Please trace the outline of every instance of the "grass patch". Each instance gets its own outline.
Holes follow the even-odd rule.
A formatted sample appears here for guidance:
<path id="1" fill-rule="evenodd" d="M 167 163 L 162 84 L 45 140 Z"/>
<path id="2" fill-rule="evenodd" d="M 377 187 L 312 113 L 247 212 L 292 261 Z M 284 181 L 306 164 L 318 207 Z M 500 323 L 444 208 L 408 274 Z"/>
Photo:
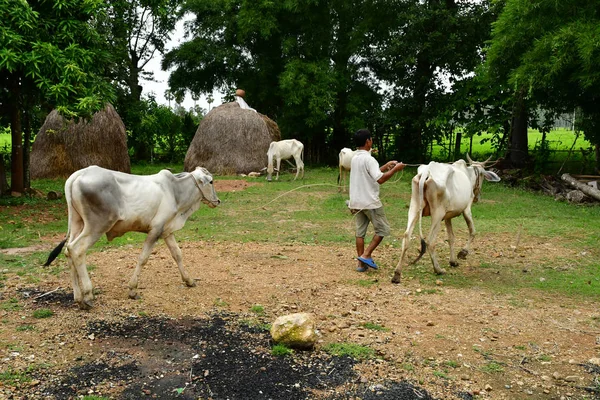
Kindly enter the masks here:
<path id="1" fill-rule="evenodd" d="M 444 362 L 444 365 L 448 367 L 455 368 L 461 367 L 459 366 L 461 365 L 457 362 L 452 360 L 448 360 Z"/>
<path id="2" fill-rule="evenodd" d="M 0 372 L 0 382 L 5 386 L 18 386 L 27 383 L 31 381 L 31 377 L 29 376 L 27 372 L 16 371 L 9 368 L 6 372 Z"/>
<path id="3" fill-rule="evenodd" d="M 16 331 L 20 332 L 29 331 L 35 331 L 35 326 L 31 325 L 21 325 L 16 328 Z"/>
<path id="4" fill-rule="evenodd" d="M 7 311 L 18 311 L 22 309 L 22 306 L 21 306 L 16 298 L 10 298 L 9 300 L 0 304 L 0 309 Z"/>
<path id="5" fill-rule="evenodd" d="M 272 347 L 271 352 L 272 356 L 280 357 L 284 357 L 293 354 L 294 351 L 285 345 L 283 344 L 276 344 Z"/>
<path id="6" fill-rule="evenodd" d="M 493 374 L 494 373 L 499 373 L 504 371 L 504 369 L 501 364 L 498 363 L 494 361 L 490 361 L 485 365 L 480 368 L 482 372 Z"/>
<path id="7" fill-rule="evenodd" d="M 375 354 L 374 350 L 368 347 L 355 344 L 343 343 L 331 343 L 324 346 L 323 350 L 332 355 L 341 357 L 345 356 L 354 358 L 358 360 L 362 360 L 374 358 Z"/>
<path id="8" fill-rule="evenodd" d="M 442 378 L 447 380 L 451 380 L 452 379 L 449 375 L 448 377 L 447 371 L 439 371 L 437 370 L 433 372 L 433 374 L 434 376 Z"/>
<path id="9" fill-rule="evenodd" d="M 265 331 L 270 331 L 271 327 L 272 327 L 271 324 L 265 323 L 260 321 L 256 319 L 242 319 L 239 321 L 240 325 L 245 326 L 249 328 L 253 328 L 258 329 Z"/>
<path id="10" fill-rule="evenodd" d="M 253 305 L 250 309 L 250 311 L 257 315 L 261 316 L 265 314 L 264 306 L 257 304 L 255 305 Z"/>
<path id="11" fill-rule="evenodd" d="M 369 322 L 368 322 L 361 324 L 361 326 L 367 329 L 368 329 L 376 331 L 381 331 L 385 332 L 390 331 L 390 329 L 381 325 Z"/>
<path id="12" fill-rule="evenodd" d="M 49 309 L 42 308 L 42 309 L 35 310 L 33 313 L 33 317 L 39 319 L 49 318 L 50 317 L 54 315 L 53 311 Z"/>

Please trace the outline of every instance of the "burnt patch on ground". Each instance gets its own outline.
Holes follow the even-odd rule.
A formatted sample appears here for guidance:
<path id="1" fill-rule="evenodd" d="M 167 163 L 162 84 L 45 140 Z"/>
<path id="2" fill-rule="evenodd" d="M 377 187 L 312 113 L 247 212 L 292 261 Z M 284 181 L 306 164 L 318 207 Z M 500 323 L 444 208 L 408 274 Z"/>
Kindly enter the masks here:
<path id="1" fill-rule="evenodd" d="M 243 399 L 260 398 L 277 400 L 312 399 L 347 399 L 357 397 L 364 399 L 432 399 L 426 391 L 407 382 L 368 383 L 360 380 L 353 368 L 357 361 L 348 357 L 335 357 L 321 351 L 297 352 L 290 356 L 276 357 L 271 354 L 270 334 L 267 330 L 240 324 L 240 315 L 216 312 L 205 319 L 125 316 L 110 320 L 95 320 L 88 323 L 86 335 L 94 338 L 95 354 L 91 360 L 83 356 L 73 361 L 77 365 L 69 370 L 54 374 L 49 370 L 45 370 L 35 377 L 41 382 L 34 390 L 41 398 L 70 399 L 91 393 L 116 399 L 164 398 L 191 399 L 205 398 L 220 399 Z"/>
<path id="2" fill-rule="evenodd" d="M 26 289 L 18 289 L 17 291 L 24 299 L 31 300 L 32 304 L 40 306 L 57 306 L 65 308 L 69 308 L 74 307 L 73 292 L 70 290 L 66 290 L 61 288 L 45 290 L 36 288 L 28 288 Z"/>

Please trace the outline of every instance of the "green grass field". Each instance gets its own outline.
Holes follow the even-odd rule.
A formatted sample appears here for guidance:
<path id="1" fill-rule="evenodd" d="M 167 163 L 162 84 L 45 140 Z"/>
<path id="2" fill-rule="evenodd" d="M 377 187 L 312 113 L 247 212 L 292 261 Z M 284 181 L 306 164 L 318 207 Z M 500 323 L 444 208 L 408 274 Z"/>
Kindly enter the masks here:
<path id="1" fill-rule="evenodd" d="M 558 252 L 538 255 L 527 267 L 529 271 L 525 276 L 519 263 L 520 258 L 502 257 L 489 259 L 481 258 L 480 265 L 473 274 L 454 273 L 445 277 L 445 284 L 461 286 L 489 286 L 498 291 L 510 291 L 526 288 L 589 296 L 600 298 L 600 251 L 597 245 L 600 240 L 600 206 L 580 206 L 559 202 L 550 197 L 506 186 L 485 182 L 483 190 L 483 199 L 472 209 L 481 246 L 493 246 L 484 253 L 512 254 L 511 246 L 521 237 L 522 255 L 527 261 L 529 245 L 533 252 L 539 246 L 553 246 Z M 293 182 L 291 173 L 284 173 L 278 182 L 267 183 L 263 178 L 215 177 L 215 180 L 244 179 L 253 184 L 244 190 L 220 193 L 221 206 L 214 209 L 202 206 L 176 235 L 179 241 L 259 242 L 312 245 L 354 246 L 354 222 L 344 203 L 348 193 L 339 193 L 336 184 L 337 170 L 333 168 L 307 169 L 304 181 Z M 0 249 L 41 245 L 48 247 L 48 237 L 55 238 L 57 245 L 68 229 L 65 198 L 54 201 L 24 198 L 1 198 L 0 203 Z M 381 186 L 381 195 L 392 230 L 392 236 L 384 244 L 399 251 L 401 246 L 400 238 L 405 228 L 410 197 L 410 181 L 415 172 L 415 168 L 408 168 Z M 3 266 L 33 278 L 48 254 L 45 250 L 26 255 L 0 255 L 0 262 Z M 109 247 L 132 245 L 139 246 L 146 236 L 138 233 L 129 233 L 109 244 L 104 237 L 95 245 L 94 252 Z M 426 259 L 417 268 L 406 268 L 405 276 L 436 286 L 430 263 Z M 43 191 L 54 190 L 63 191 L 64 180 L 35 180 L 32 186 Z M 181 165 L 133 166 L 133 173 L 142 174 L 154 173 L 165 166 L 180 171 Z M 454 227 L 460 246 L 466 235 L 465 221 L 460 217 L 455 220 Z M 423 231 L 428 231 L 429 218 L 423 218 Z M 447 246 L 439 245 L 440 252 L 446 251 Z M 445 238 L 443 229 L 438 237 Z"/>

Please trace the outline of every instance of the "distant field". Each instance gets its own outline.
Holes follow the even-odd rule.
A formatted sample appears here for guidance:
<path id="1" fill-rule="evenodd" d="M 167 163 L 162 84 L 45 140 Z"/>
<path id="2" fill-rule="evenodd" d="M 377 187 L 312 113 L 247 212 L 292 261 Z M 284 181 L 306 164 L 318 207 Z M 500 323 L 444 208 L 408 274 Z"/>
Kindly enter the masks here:
<path id="1" fill-rule="evenodd" d="M 528 135 L 528 147 L 531 155 L 538 161 L 545 159 L 544 165 L 538 165 L 546 173 L 556 173 L 561 167 L 566 171 L 581 173 L 591 170 L 593 171 L 594 157 L 591 144 L 580 134 L 577 140 L 573 131 L 562 128 L 550 131 L 546 137 L 548 149 L 544 151 L 540 150 L 542 135 L 539 131 L 530 129 Z M 490 141 L 491 135 L 483 133 L 474 137 L 472 145 L 472 154 L 474 159 L 480 159 L 495 154 Z M 448 152 L 448 142 L 433 144 L 431 159 L 439 161 L 446 161 Z M 470 143 L 470 138 L 462 138 L 461 143 L 461 154 L 465 154 L 469 151 Z M 573 151 L 569 154 L 571 147 Z"/>
<path id="2" fill-rule="evenodd" d="M 5 153 L 9 151 L 10 151 L 11 142 L 11 138 L 10 134 L 2 133 L 0 133 L 0 153 Z"/>

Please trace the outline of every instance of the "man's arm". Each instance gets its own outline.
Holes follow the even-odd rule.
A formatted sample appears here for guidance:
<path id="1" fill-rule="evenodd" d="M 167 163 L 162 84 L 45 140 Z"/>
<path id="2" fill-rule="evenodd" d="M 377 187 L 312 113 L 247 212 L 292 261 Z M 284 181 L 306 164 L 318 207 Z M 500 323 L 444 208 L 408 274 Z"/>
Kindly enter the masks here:
<path id="1" fill-rule="evenodd" d="M 382 184 L 388 180 L 398 171 L 402 170 L 405 166 L 406 165 L 401 162 L 391 161 L 387 163 L 382 167 L 379 169 L 384 173 L 378 181 L 377 179 L 377 183 Z M 384 170 L 385 169 L 388 171 L 384 172 Z"/>

